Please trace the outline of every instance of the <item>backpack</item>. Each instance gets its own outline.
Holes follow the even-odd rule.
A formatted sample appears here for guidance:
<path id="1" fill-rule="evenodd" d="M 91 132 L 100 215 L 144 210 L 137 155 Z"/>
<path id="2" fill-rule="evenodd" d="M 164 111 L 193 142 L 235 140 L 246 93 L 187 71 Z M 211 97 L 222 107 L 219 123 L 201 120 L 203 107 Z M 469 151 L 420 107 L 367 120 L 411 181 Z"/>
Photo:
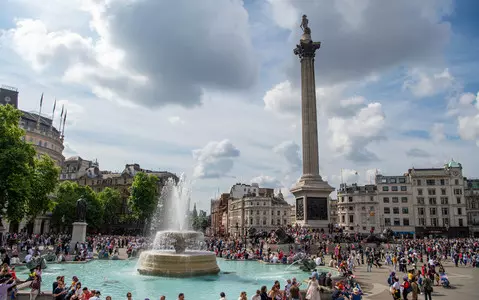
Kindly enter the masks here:
<path id="1" fill-rule="evenodd" d="M 404 284 L 404 292 L 409 293 L 412 291 L 412 288 L 409 282 L 407 281 L 405 281 Z"/>
<path id="2" fill-rule="evenodd" d="M 387 280 L 388 285 L 391 286 L 393 283 L 392 277 L 390 275 Z"/>

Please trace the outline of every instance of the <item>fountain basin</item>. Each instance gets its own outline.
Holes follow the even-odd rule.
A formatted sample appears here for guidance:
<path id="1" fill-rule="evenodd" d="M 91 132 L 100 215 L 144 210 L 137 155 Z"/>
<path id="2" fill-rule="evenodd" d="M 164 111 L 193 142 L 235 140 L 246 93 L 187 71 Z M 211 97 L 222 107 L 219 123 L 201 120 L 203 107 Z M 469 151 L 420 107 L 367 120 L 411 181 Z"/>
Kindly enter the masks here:
<path id="1" fill-rule="evenodd" d="M 217 263 L 215 253 L 207 251 L 186 251 L 183 253 L 175 253 L 175 251 L 165 251 L 151 250 L 142 252 L 139 259 L 137 269 L 140 274 L 145 275 L 149 275 L 171 277 L 189 277 L 196 276 L 217 274 L 220 270 Z"/>

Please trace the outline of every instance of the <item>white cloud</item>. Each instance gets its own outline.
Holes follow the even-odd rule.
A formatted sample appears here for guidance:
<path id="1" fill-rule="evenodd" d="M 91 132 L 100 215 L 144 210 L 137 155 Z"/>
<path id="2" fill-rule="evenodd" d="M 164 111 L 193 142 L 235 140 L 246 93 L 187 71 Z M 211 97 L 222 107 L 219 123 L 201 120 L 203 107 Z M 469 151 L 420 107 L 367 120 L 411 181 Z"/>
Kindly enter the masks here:
<path id="1" fill-rule="evenodd" d="M 274 147 L 273 151 L 283 157 L 287 165 L 287 171 L 298 171 L 301 169 L 302 163 L 301 157 L 302 155 L 300 151 L 300 146 L 293 141 L 286 141 Z"/>
<path id="2" fill-rule="evenodd" d="M 447 68 L 442 71 L 438 73 L 430 72 L 428 73 L 424 71 L 416 69 L 412 70 L 409 75 L 403 86 L 405 88 L 410 90 L 414 96 L 420 98 L 427 97 L 442 93 L 447 91 L 452 88 L 454 84 L 455 79 L 450 73 Z"/>
<path id="3" fill-rule="evenodd" d="M 442 123 L 434 123 L 431 129 L 430 134 L 430 135 L 432 139 L 435 143 L 438 143 L 444 140 L 446 137 L 444 130 L 444 124 Z"/>
<path id="4" fill-rule="evenodd" d="M 301 101 L 301 97 L 299 89 L 295 89 L 290 81 L 285 81 L 276 85 L 265 93 L 263 100 L 265 105 L 265 109 L 279 114 L 289 115 L 296 116 L 300 114 Z"/>
<path id="5" fill-rule="evenodd" d="M 406 155 L 412 157 L 427 158 L 431 156 L 429 153 L 421 149 L 417 148 L 410 148 L 406 153 Z"/>
<path id="6" fill-rule="evenodd" d="M 328 120 L 328 128 L 332 136 L 330 145 L 335 152 L 339 154 L 344 155 L 349 159 L 355 161 L 368 161 L 377 159 L 376 155 L 368 150 L 367 146 L 373 141 L 381 139 L 384 137 L 385 116 L 380 103 L 371 103 L 366 107 L 360 109 L 355 116 L 348 118 L 334 117 Z"/>
<path id="7" fill-rule="evenodd" d="M 168 120 L 171 124 L 176 125 L 180 125 L 185 124 L 185 121 L 181 118 L 178 116 L 172 116 L 168 118 Z"/>
<path id="8" fill-rule="evenodd" d="M 250 183 L 259 183 L 257 184 L 261 187 L 268 188 L 279 188 L 283 187 L 281 181 L 274 177 L 269 176 L 265 175 L 261 175 L 251 179 Z"/>
<path id="9" fill-rule="evenodd" d="M 197 163 L 194 169 L 193 176 L 197 178 L 219 178 L 225 176 L 233 169 L 234 159 L 240 156 L 240 151 L 228 140 L 223 140 L 219 142 L 214 141 L 210 142 L 204 147 L 193 151 L 193 157 Z"/>

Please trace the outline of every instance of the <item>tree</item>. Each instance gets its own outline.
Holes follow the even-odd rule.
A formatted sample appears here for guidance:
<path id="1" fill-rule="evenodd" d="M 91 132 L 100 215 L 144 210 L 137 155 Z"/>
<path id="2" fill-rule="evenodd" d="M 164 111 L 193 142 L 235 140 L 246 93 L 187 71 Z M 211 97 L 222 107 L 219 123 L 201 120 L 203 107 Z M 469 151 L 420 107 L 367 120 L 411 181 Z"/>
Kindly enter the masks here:
<path id="1" fill-rule="evenodd" d="M 19 126 L 19 121 L 22 113 L 10 105 L 0 105 L 0 211 L 6 212 L 6 217 L 9 221 L 16 222 L 20 222 L 23 218 L 25 214 L 25 208 L 30 198 L 31 190 L 30 186 L 31 182 L 30 178 L 34 162 L 35 151 L 32 145 L 25 143 L 22 139 L 25 133 Z"/>
<path id="2" fill-rule="evenodd" d="M 34 163 L 34 167 L 30 176 L 31 184 L 30 183 L 31 191 L 27 207 L 27 215 L 30 220 L 35 219 L 38 215 L 46 212 L 47 211 L 52 211 L 56 202 L 52 201 L 52 194 L 55 190 L 58 181 L 60 170 L 55 164 L 55 163 L 48 155 L 42 155 L 40 159 L 35 159 Z"/>
<path id="3" fill-rule="evenodd" d="M 87 205 L 86 220 L 89 230 L 98 230 L 103 224 L 103 211 L 102 206 L 97 196 L 89 186 L 81 186 L 74 182 L 66 181 L 58 185 L 56 193 L 56 204 L 52 214 L 52 221 L 53 225 L 59 228 L 65 228 L 64 226 L 70 227 L 72 223 L 76 221 L 76 205 L 77 201 L 82 196 L 85 200 Z"/>
<path id="4" fill-rule="evenodd" d="M 122 200 L 120 192 L 117 190 L 106 187 L 104 190 L 97 194 L 99 200 L 102 206 L 103 214 L 103 222 L 109 230 L 109 225 L 113 223 L 117 217 L 117 213 L 120 211 L 122 204 Z"/>
<path id="5" fill-rule="evenodd" d="M 205 232 L 207 227 L 209 226 L 209 219 L 205 211 L 201 210 L 200 209 L 200 214 L 195 217 L 193 217 L 193 219 L 192 226 L 195 231 L 200 231 Z"/>
<path id="6" fill-rule="evenodd" d="M 158 202 L 158 179 L 155 175 L 147 174 L 142 172 L 138 172 L 135 176 L 133 180 L 132 184 L 130 188 L 130 196 L 128 200 L 128 204 L 130 208 L 137 218 L 142 221 L 145 222 L 144 233 L 146 233 L 146 230 L 151 221 L 151 219 L 156 210 Z"/>

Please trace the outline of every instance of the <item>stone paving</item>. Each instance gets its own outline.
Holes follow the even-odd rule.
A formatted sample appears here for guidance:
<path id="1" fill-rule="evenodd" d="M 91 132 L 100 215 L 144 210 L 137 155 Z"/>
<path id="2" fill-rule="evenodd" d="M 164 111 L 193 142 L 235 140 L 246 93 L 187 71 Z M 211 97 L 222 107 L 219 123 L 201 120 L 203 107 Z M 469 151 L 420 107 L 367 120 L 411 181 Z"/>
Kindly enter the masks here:
<path id="1" fill-rule="evenodd" d="M 441 286 L 434 286 L 434 291 L 432 295 L 432 299 L 455 299 L 468 300 L 479 299 L 479 290 L 475 289 L 479 287 L 479 268 L 463 267 L 456 267 L 451 263 L 445 263 L 445 268 L 451 284 L 451 288 L 444 288 Z M 387 283 L 387 278 L 393 268 L 384 265 L 380 268 L 373 267 L 372 272 L 366 272 L 366 265 L 362 265 L 356 268 L 355 274 L 359 282 L 366 291 L 365 300 L 375 300 L 392 299 Z M 400 278 L 402 283 L 402 277 L 406 274 L 396 272 Z M 419 295 L 417 299 L 424 299 L 424 295 Z M 411 300 L 411 294 L 407 297 Z"/>

